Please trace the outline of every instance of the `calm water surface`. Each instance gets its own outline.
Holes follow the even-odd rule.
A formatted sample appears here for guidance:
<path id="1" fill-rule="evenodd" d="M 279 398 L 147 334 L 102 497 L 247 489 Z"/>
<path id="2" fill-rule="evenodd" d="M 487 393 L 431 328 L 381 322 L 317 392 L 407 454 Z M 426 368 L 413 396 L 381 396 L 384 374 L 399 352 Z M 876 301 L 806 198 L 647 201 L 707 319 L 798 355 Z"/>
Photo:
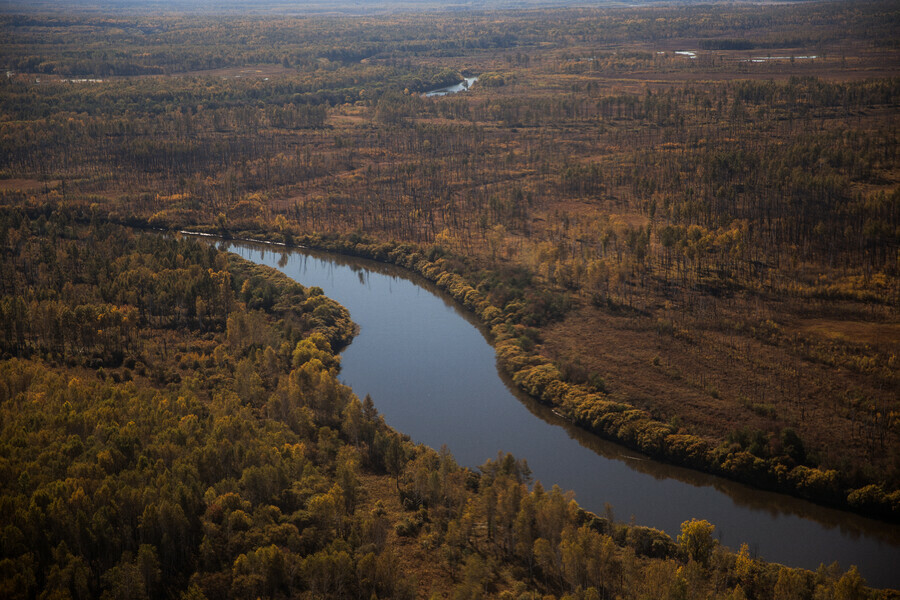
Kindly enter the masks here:
<path id="1" fill-rule="evenodd" d="M 426 97 L 441 96 L 452 94 L 464 91 L 468 91 L 473 84 L 478 81 L 478 77 L 473 77 L 469 78 L 464 78 L 464 81 L 454 85 L 429 91 L 424 94 Z"/>
<path id="2" fill-rule="evenodd" d="M 871 586 L 900 588 L 900 528 L 780 495 L 756 490 L 723 479 L 656 462 L 569 425 L 545 407 L 516 393 L 498 374 L 494 352 L 475 323 L 428 282 L 401 269 L 338 255 L 233 242 L 227 248 L 254 262 L 276 267 L 305 286 L 317 286 L 348 309 L 361 331 L 342 355 L 341 379 L 361 398 L 368 393 L 391 426 L 436 449 L 447 444 L 459 463 L 474 468 L 503 451 L 527 460 L 537 481 L 575 491 L 579 505 L 601 515 L 609 502 L 617 519 L 663 529 L 676 538 L 682 521 L 700 517 L 713 523 L 722 543 L 736 549 L 743 543 L 768 561 L 814 569 L 820 564 L 838 561 L 843 568 L 855 563 Z"/>

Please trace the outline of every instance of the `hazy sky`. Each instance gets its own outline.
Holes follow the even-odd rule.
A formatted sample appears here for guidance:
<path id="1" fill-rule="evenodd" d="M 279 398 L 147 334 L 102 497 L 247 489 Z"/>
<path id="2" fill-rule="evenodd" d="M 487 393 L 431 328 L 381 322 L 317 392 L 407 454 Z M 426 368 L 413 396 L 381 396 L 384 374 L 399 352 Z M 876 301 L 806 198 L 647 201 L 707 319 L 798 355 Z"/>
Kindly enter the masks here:
<path id="1" fill-rule="evenodd" d="M 580 6 L 656 4 L 688 3 L 693 0 L 643 0 L 630 2 L 621 0 L 301 0 L 35 0 L 0 0 L 0 12 L 64 12 L 76 10 L 80 12 L 128 12 L 191 11 L 229 13 L 254 13 L 285 14 L 333 12 L 353 12 L 360 13 L 406 11 L 418 9 L 456 11 L 570 5 Z"/>

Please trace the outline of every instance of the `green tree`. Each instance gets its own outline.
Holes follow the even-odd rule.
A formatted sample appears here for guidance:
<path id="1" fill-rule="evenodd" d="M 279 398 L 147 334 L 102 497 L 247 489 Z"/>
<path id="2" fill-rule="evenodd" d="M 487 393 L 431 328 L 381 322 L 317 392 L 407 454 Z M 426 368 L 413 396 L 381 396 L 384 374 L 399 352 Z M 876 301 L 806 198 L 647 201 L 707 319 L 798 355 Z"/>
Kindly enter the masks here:
<path id="1" fill-rule="evenodd" d="M 693 519 L 682 523 L 681 532 L 677 539 L 680 552 L 686 560 L 695 561 L 704 567 L 708 567 L 713 551 L 718 545 L 718 541 L 713 537 L 715 526 L 704 520 Z"/>

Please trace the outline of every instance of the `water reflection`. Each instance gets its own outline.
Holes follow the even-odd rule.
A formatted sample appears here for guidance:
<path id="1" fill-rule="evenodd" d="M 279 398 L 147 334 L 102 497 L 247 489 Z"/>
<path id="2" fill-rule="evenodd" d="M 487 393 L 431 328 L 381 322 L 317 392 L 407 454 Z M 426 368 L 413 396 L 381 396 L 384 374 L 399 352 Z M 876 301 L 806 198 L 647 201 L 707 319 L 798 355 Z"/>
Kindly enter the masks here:
<path id="1" fill-rule="evenodd" d="M 735 505 L 757 511 L 764 511 L 772 517 L 794 516 L 812 520 L 829 529 L 838 528 L 842 533 L 855 539 L 864 536 L 874 537 L 892 545 L 900 545 L 900 528 L 888 526 L 880 522 L 815 504 L 801 499 L 756 489 L 724 478 L 677 466 L 658 462 L 649 457 L 597 436 L 578 427 L 558 415 L 549 407 L 518 391 L 510 380 L 504 376 L 506 383 L 531 413 L 548 423 L 563 428 L 570 438 L 599 455 L 612 460 L 625 461 L 631 469 L 648 475 L 658 480 L 674 479 L 696 487 L 712 487 L 731 498 Z"/>
<path id="2" fill-rule="evenodd" d="M 577 428 L 534 400 L 519 393 L 497 372 L 493 350 L 485 341 L 480 323 L 431 283 L 403 269 L 366 260 L 306 250 L 288 253 L 257 244 L 226 244 L 228 248 L 253 261 L 276 266 L 305 286 L 318 286 L 348 309 L 361 332 L 342 355 L 342 378 L 359 396 L 370 394 L 390 425 L 435 448 L 447 445 L 461 464 L 475 467 L 502 450 L 527 459 L 536 479 L 575 491 L 580 505 L 600 514 L 608 502 L 624 517 L 677 535 L 680 523 L 695 516 L 715 523 L 722 542 L 734 548 L 745 542 L 767 560 L 811 568 L 837 560 L 845 567 L 856 563 L 871 585 L 900 586 L 900 575 L 893 566 L 900 563 L 900 528 L 778 494 L 760 491 L 725 479 L 660 463 Z"/>
<path id="3" fill-rule="evenodd" d="M 478 77 L 473 77 L 469 78 L 466 78 L 460 83 L 435 90 L 429 91 L 424 94 L 427 97 L 442 96 L 469 90 L 474 83 L 478 81 Z"/>

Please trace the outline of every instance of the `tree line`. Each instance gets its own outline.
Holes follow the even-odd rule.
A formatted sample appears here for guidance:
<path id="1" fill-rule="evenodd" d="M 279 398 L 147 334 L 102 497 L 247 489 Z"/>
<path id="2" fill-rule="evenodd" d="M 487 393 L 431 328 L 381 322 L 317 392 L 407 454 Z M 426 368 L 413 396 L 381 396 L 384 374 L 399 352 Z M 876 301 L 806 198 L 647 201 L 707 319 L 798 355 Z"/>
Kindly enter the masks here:
<path id="1" fill-rule="evenodd" d="M 822 566 L 816 573 L 771 565 L 751 557 L 746 547 L 737 553 L 717 547 L 713 524 L 687 521 L 676 540 L 657 530 L 617 522 L 610 508 L 603 517 L 583 512 L 569 494 L 532 482 L 526 462 L 502 453 L 476 471 L 460 468 L 449 453 L 418 446 L 386 426 L 369 397 L 361 401 L 336 379 L 340 359 L 334 353 L 354 332 L 345 310 L 313 288 L 305 288 L 266 268 L 249 265 L 200 241 L 133 232 L 116 226 L 79 224 L 64 213 L 30 215 L 4 210 L 4 256 L 55 251 L 71 262 L 53 277 L 36 278 L 26 259 L 4 263 L 17 285 L 28 285 L 43 301 L 69 300 L 73 287 L 84 304 L 107 293 L 138 317 L 138 355 L 101 367 L 69 361 L 73 348 L 64 346 L 62 356 L 41 347 L 33 333 L 25 346 L 7 348 L 0 364 L 0 409 L 2 420 L 0 589 L 7 598 L 344 598 L 364 596 L 412 598 L 426 591 L 441 597 L 567 598 L 660 597 L 774 598 L 807 597 L 864 598 L 870 593 L 856 570 Z M 223 273 L 224 313 L 205 321 L 189 316 L 174 298 L 141 316 L 137 291 L 159 292 L 173 283 L 164 273 L 175 265 Z M 119 255 L 119 265 L 93 278 L 96 254 Z M 143 272 L 159 282 L 128 285 L 134 272 Z M 201 278 L 187 281 L 196 286 L 195 302 L 205 299 Z"/>

